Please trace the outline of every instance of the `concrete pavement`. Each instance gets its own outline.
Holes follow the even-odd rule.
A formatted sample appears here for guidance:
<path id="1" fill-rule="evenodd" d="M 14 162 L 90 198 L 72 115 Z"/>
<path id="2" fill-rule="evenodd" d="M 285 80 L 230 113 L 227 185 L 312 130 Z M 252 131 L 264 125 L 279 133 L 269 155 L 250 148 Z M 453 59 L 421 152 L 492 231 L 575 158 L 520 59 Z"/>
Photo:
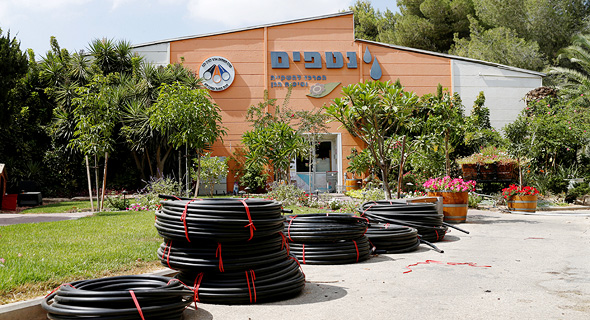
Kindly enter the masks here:
<path id="1" fill-rule="evenodd" d="M 453 230 L 437 246 L 446 252 L 441 254 L 423 246 L 411 253 L 379 255 L 359 264 L 328 266 L 302 265 L 307 279 L 306 287 L 300 296 L 290 300 L 258 305 L 235 306 L 198 304 L 198 311 L 190 307 L 185 313 L 185 319 L 260 319 L 418 319 L 422 320 L 459 319 L 590 319 L 590 216 L 582 214 L 537 214 L 533 215 L 509 214 L 493 211 L 468 210 L 468 222 L 459 226 L 471 232 L 466 234 Z M 3 311 L 10 306 L 0 306 L 0 319 L 38 319 L 25 317 L 3 318 Z"/>

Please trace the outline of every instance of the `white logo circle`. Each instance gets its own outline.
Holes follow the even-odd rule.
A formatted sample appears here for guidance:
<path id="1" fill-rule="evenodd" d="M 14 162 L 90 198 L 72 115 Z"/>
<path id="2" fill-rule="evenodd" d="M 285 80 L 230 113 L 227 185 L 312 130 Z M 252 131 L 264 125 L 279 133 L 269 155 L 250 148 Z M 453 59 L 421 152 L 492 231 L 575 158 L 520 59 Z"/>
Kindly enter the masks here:
<path id="1" fill-rule="evenodd" d="M 212 91 L 222 91 L 228 88 L 232 83 L 235 77 L 235 70 L 232 63 L 224 57 L 214 56 L 205 60 L 201 65 L 199 71 L 199 77 L 204 79 L 203 85 L 208 89 Z"/>

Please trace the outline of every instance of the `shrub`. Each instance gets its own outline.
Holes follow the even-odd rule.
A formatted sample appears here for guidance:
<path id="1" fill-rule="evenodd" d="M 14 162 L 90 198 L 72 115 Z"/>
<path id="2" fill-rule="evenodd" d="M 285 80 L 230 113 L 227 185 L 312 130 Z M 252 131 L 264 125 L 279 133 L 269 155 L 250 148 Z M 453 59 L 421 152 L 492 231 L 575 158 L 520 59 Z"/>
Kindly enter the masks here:
<path id="1" fill-rule="evenodd" d="M 271 186 L 271 191 L 267 194 L 269 198 L 276 200 L 280 202 L 285 206 L 294 205 L 300 205 L 307 204 L 308 196 L 304 190 L 292 184 L 286 184 L 277 182 L 273 182 Z"/>
<path id="2" fill-rule="evenodd" d="M 145 207 L 149 209 L 154 209 L 160 203 L 159 195 L 182 195 L 182 185 L 173 179 L 169 177 L 165 177 L 161 178 L 153 178 L 149 181 L 141 192 L 142 193 L 137 199 L 135 203 L 141 207 Z"/>

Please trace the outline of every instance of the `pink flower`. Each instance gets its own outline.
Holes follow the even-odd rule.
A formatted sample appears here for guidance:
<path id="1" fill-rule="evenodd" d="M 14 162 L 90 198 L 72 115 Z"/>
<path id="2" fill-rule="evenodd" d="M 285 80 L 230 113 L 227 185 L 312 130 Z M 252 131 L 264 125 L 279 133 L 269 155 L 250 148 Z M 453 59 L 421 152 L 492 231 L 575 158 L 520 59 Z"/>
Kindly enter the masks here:
<path id="1" fill-rule="evenodd" d="M 18 257 L 22 257 L 22 253 L 18 253 L 17 257 L 18 255 Z"/>
<path id="2" fill-rule="evenodd" d="M 567 151 L 571 150 L 569 149 L 571 148 L 566 148 Z"/>
<path id="3" fill-rule="evenodd" d="M 0 258 L 0 263 L 5 263 L 5 259 L 4 258 Z"/>
<path id="4" fill-rule="evenodd" d="M 571 125 L 570 127 L 567 128 L 571 130 Z"/>

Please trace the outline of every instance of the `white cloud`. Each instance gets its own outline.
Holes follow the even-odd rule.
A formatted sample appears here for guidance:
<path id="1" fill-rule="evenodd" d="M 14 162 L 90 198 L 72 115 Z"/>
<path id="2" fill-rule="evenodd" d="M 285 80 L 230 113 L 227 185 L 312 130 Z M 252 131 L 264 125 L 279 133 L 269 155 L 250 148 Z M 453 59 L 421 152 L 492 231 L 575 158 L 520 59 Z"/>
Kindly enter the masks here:
<path id="1" fill-rule="evenodd" d="M 69 6 L 74 6 L 83 5 L 88 3 L 93 0 L 10 0 L 14 7 L 17 7 L 33 9 L 50 9 L 63 8 Z"/>
<path id="2" fill-rule="evenodd" d="M 252 0 L 248 1 L 240 0 L 220 0 L 216 1 L 208 0 L 189 0 L 187 5 L 190 15 L 199 20 L 204 20 L 221 24 L 221 27 L 235 27 L 288 20 L 308 17 L 326 14 L 336 13 L 349 7 L 353 1 L 351 0 L 307 0 L 289 1 L 267 0 Z"/>

